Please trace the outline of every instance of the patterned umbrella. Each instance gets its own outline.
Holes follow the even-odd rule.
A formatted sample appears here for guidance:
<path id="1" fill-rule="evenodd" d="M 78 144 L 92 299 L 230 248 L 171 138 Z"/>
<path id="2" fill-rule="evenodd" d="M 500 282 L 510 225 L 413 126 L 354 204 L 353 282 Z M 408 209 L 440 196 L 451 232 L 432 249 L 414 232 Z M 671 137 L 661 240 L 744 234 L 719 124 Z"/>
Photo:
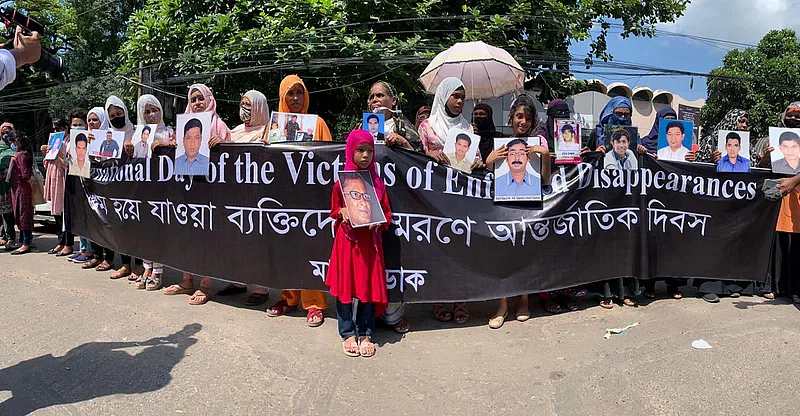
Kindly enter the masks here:
<path id="1" fill-rule="evenodd" d="M 437 87 L 442 80 L 451 76 L 458 77 L 465 84 L 466 99 L 473 100 L 496 98 L 522 89 L 524 84 L 525 72 L 510 54 L 504 50 L 479 42 L 458 43 L 437 55 L 423 72 L 419 79 L 428 94 L 434 94 Z"/>

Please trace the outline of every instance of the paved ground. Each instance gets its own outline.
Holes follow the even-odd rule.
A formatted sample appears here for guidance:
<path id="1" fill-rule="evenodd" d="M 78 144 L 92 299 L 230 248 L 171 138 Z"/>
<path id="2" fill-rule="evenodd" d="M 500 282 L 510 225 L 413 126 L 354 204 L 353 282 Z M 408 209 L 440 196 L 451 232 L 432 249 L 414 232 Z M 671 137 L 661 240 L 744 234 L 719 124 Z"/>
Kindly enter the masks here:
<path id="1" fill-rule="evenodd" d="M 798 309 L 788 303 L 772 303 L 759 298 L 724 299 L 715 306 L 697 299 L 661 300 L 639 308 L 619 307 L 606 311 L 592 305 L 578 312 L 553 316 L 538 315 L 526 323 L 511 322 L 496 332 L 485 326 L 494 303 L 472 304 L 473 321 L 464 327 L 436 323 L 426 305 L 411 308 L 410 317 L 415 330 L 402 338 L 384 330 L 375 338 L 381 345 L 375 358 L 346 358 L 341 352 L 333 309 L 322 328 L 307 328 L 302 316 L 269 319 L 261 310 L 244 308 L 244 295 L 199 307 L 187 305 L 187 297 L 168 297 L 157 293 L 137 291 L 125 281 L 110 281 L 107 273 L 89 272 L 42 252 L 13 258 L 3 252 L 0 257 L 0 414 L 95 415 L 404 414 L 548 414 L 571 415 L 648 414 L 796 414 L 800 401 L 796 388 L 800 354 Z M 604 328 L 636 323 L 641 325 L 605 341 Z M 694 350 L 690 344 L 698 338 L 710 342 L 712 350 Z M 41 249 L 53 246 L 54 238 L 47 236 L 36 239 Z"/>

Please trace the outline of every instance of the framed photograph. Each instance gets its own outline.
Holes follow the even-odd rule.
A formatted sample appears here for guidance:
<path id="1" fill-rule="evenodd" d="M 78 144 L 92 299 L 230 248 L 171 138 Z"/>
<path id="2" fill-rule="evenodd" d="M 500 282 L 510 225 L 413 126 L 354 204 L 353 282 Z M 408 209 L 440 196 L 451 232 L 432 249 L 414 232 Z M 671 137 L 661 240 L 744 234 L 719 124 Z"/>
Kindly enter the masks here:
<path id="1" fill-rule="evenodd" d="M 717 164 L 717 172 L 723 172 L 746 173 L 751 171 L 749 131 L 736 131 L 722 130 L 718 132 L 718 149 L 723 155 Z"/>
<path id="2" fill-rule="evenodd" d="M 527 147 L 539 145 L 540 141 L 538 137 L 530 138 L 494 138 L 494 149 L 505 146 L 508 152 L 506 159 L 495 162 L 494 171 L 494 202 L 525 201 L 542 201 L 541 168 L 541 158 L 537 155 L 533 157 L 528 157 Z"/>
<path id="3" fill-rule="evenodd" d="M 384 143 L 385 135 L 385 128 L 384 124 L 385 120 L 385 115 L 381 113 L 363 113 L 362 120 L 362 129 L 366 130 L 373 136 L 374 142 L 380 144 Z"/>
<path id="4" fill-rule="evenodd" d="M 132 140 L 134 148 L 133 158 L 152 158 L 152 153 L 151 146 L 155 140 L 155 136 L 158 126 L 156 125 L 137 125 Z"/>
<path id="5" fill-rule="evenodd" d="M 84 130 L 76 130 L 74 129 L 70 131 L 70 136 L 69 151 L 70 157 L 68 174 L 85 178 L 90 178 L 91 171 L 90 168 L 88 135 L 88 131 Z"/>
<path id="6" fill-rule="evenodd" d="M 659 160 L 686 162 L 685 156 L 693 147 L 693 135 L 694 127 L 692 122 L 680 120 L 661 119 L 659 125 L 658 149 L 657 154 Z"/>
<path id="7" fill-rule="evenodd" d="M 208 145 L 210 137 L 211 112 L 204 112 L 200 113 L 193 113 L 179 114 L 177 117 L 177 146 L 174 165 L 175 173 L 177 175 L 204 176 L 208 174 L 210 158 L 209 160 L 210 151 Z"/>
<path id="8" fill-rule="evenodd" d="M 638 128 L 631 126 L 606 126 L 604 137 L 608 148 L 602 164 L 605 169 L 634 170 L 638 170 L 639 164 L 637 148 L 638 144 Z"/>
<path id="9" fill-rule="evenodd" d="M 772 171 L 776 173 L 787 174 L 796 174 L 800 173 L 800 129 L 769 127 L 769 138 L 770 146 L 774 148 L 770 155 L 771 159 Z"/>
<path id="10" fill-rule="evenodd" d="M 282 142 L 313 141 L 316 133 L 317 115 L 273 112 L 270 118 L 270 125 L 267 136 L 270 143 Z"/>
<path id="11" fill-rule="evenodd" d="M 45 160 L 55 160 L 57 157 L 64 143 L 65 133 L 63 132 L 59 132 L 55 133 L 51 133 L 48 140 L 48 145 L 49 149 L 44 159 Z"/>
<path id="12" fill-rule="evenodd" d="M 380 204 L 369 171 L 363 170 L 357 171 L 341 171 L 338 175 L 350 222 L 353 228 L 367 227 L 373 224 L 379 224 L 387 222 Z"/>
<path id="13" fill-rule="evenodd" d="M 450 161 L 450 166 L 454 168 L 467 173 L 471 173 L 471 167 L 476 157 L 479 148 L 480 136 L 455 128 L 451 128 L 448 133 L 443 150 L 445 154 Z"/>
<path id="14" fill-rule="evenodd" d="M 581 143 L 581 126 L 577 121 L 561 119 L 556 119 L 555 122 L 554 134 L 556 155 L 555 164 L 579 164 L 582 160 L 580 155 Z"/>
<path id="15" fill-rule="evenodd" d="M 109 158 L 120 158 L 122 155 L 125 133 L 121 131 L 110 130 L 92 130 L 92 135 L 95 137 L 89 145 L 89 155 L 94 157 Z"/>

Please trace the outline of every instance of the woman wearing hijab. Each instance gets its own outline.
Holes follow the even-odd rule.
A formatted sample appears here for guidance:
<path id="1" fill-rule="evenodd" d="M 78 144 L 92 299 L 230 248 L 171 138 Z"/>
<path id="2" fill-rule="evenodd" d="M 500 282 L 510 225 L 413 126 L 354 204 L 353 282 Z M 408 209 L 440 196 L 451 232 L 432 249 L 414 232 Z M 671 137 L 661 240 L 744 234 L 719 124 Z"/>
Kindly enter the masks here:
<path id="1" fill-rule="evenodd" d="M 653 125 L 649 134 L 641 138 L 640 144 L 644 146 L 649 154 L 656 154 L 658 150 L 659 124 L 662 119 L 674 120 L 677 119 L 677 113 L 670 107 L 664 107 L 658 110 Z"/>
<path id="2" fill-rule="evenodd" d="M 222 143 L 231 143 L 231 133 L 229 128 L 221 119 L 216 112 L 216 101 L 212 92 L 208 87 L 203 84 L 194 84 L 189 87 L 188 102 L 185 113 L 194 113 L 211 112 L 211 121 L 210 138 L 208 144 L 209 148 L 214 147 Z M 163 295 L 168 295 L 191 294 L 188 304 L 193 305 L 202 305 L 207 303 L 211 297 L 211 277 L 201 277 L 200 286 L 198 290 L 194 290 L 194 276 L 190 273 L 183 272 L 181 283 L 172 285 L 163 291 Z"/>
<path id="3" fill-rule="evenodd" d="M 606 148 L 603 142 L 605 126 L 611 125 L 622 126 L 631 126 L 631 118 L 632 106 L 629 100 L 623 96 L 616 96 L 611 99 L 602 110 L 600 116 L 600 120 L 587 142 L 586 147 L 590 150 L 598 150 L 605 152 Z"/>
<path id="4" fill-rule="evenodd" d="M 421 123 L 429 118 L 431 113 L 431 107 L 426 105 L 427 106 L 421 106 L 418 110 L 415 116 L 415 128 L 419 133 Z"/>
<path id="5" fill-rule="evenodd" d="M 393 111 L 398 109 L 398 95 L 393 85 L 385 81 L 379 80 L 371 86 L 367 102 L 369 112 L 378 112 L 384 114 L 384 129 L 386 136 L 385 141 L 387 145 L 396 146 L 419 152 L 423 152 L 423 147 L 415 126 L 401 114 L 397 114 Z M 360 130 L 361 125 L 357 126 Z"/>
<path id="6" fill-rule="evenodd" d="M 725 116 L 710 132 L 700 139 L 699 148 L 695 156 L 696 161 L 716 164 L 722 158 L 722 152 L 718 150 L 718 131 L 723 130 L 729 130 L 748 131 L 748 115 L 744 110 L 738 109 L 732 109 Z M 755 147 L 752 143 L 754 138 L 751 138 L 751 155 Z"/>
<path id="7" fill-rule="evenodd" d="M 502 134 L 496 130 L 493 119 L 493 110 L 491 106 L 485 103 L 479 103 L 475 105 L 472 115 L 472 124 L 474 133 L 480 136 L 479 149 L 481 160 L 485 162 L 489 155 L 494 149 L 494 139 L 498 137 L 502 137 Z"/>
<path id="8" fill-rule="evenodd" d="M 307 312 L 306 321 L 309 327 L 319 327 L 324 321 L 323 310 L 327 308 L 327 301 L 323 292 L 316 290 L 281 290 L 281 300 L 266 310 L 267 316 L 274 317 L 281 316 L 295 309 L 300 305 Z M 278 111 L 285 113 L 307 114 L 309 106 L 309 95 L 304 83 L 297 75 L 289 75 L 282 80 L 279 89 L 279 102 Z M 317 121 L 315 138 L 319 141 L 332 141 L 331 135 L 328 127 L 322 117 L 317 117 Z"/>
<path id="9" fill-rule="evenodd" d="M 153 148 L 164 146 L 176 147 L 174 128 L 165 124 L 163 116 L 163 108 L 158 98 L 150 94 L 146 94 L 139 97 L 137 101 L 137 125 L 157 125 L 157 130 L 153 133 L 154 137 Z"/>
<path id="10" fill-rule="evenodd" d="M 261 92 L 254 90 L 250 90 L 243 95 L 240 101 L 239 117 L 242 123 L 231 131 L 231 140 L 235 143 L 262 143 L 269 144 L 266 134 L 269 117 L 269 109 L 266 97 Z M 248 306 L 254 306 L 262 304 L 268 300 L 269 294 L 269 289 L 263 286 L 254 285 L 252 294 L 246 299 L 245 304 Z M 216 293 L 219 296 L 226 296 L 244 293 L 247 291 L 246 285 L 231 283 L 225 288 Z"/>
<path id="11" fill-rule="evenodd" d="M 11 160 L 15 153 L 16 144 L 12 150 L 12 142 L 15 137 L 13 124 L 9 123 L 3 123 L 0 127 L 0 154 L 0 216 L 2 216 L 2 233 L 0 233 L 0 250 L 7 246 L 12 247 L 16 239 L 15 225 L 11 194 L 11 189 L 10 184 L 6 181 L 6 177 Z"/>

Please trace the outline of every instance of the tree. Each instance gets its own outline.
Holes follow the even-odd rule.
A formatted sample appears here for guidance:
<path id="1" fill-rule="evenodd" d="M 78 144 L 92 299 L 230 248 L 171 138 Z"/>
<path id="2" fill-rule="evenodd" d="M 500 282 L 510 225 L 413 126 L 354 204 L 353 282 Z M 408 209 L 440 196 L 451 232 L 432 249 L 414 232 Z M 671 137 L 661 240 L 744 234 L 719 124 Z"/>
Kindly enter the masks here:
<path id="1" fill-rule="evenodd" d="M 731 51 L 724 57 L 722 66 L 711 71 L 707 84 L 708 98 L 705 106 L 701 111 L 701 123 L 704 130 L 709 131 L 732 109 L 742 109 L 748 112 L 751 135 L 755 137 L 767 137 L 769 126 L 780 126 L 780 116 L 790 102 L 800 100 L 800 46 L 795 31 L 788 29 L 771 31 L 761 39 L 757 47 Z"/>
<path id="2" fill-rule="evenodd" d="M 550 85 L 558 86 L 569 74 L 570 56 L 567 49 L 571 42 L 589 38 L 589 31 L 597 21 L 601 24 L 601 34 L 592 44 L 591 58 L 611 59 L 604 42 L 609 26 L 605 19 L 621 19 L 624 35 L 652 36 L 655 23 L 672 21 L 681 15 L 688 0 L 655 0 L 644 2 L 613 0 L 598 2 L 545 0 L 534 5 L 531 1 L 472 0 L 458 3 L 435 0 L 381 2 L 374 0 L 297 0 L 293 1 L 223 0 L 153 0 L 131 17 L 123 46 L 120 50 L 120 75 L 133 76 L 140 72 L 158 87 L 185 97 L 187 84 L 198 81 L 206 82 L 216 93 L 221 114 L 235 122 L 239 96 L 251 87 L 264 92 L 273 107 L 277 102 L 278 83 L 286 74 L 299 73 L 311 92 L 311 111 L 320 114 L 341 131 L 349 128 L 365 106 L 366 92 L 372 82 L 383 79 L 393 83 L 402 94 L 400 101 L 409 114 L 428 101 L 416 79 L 433 56 L 456 42 L 478 40 L 507 49 L 532 73 L 547 68 Z"/>

